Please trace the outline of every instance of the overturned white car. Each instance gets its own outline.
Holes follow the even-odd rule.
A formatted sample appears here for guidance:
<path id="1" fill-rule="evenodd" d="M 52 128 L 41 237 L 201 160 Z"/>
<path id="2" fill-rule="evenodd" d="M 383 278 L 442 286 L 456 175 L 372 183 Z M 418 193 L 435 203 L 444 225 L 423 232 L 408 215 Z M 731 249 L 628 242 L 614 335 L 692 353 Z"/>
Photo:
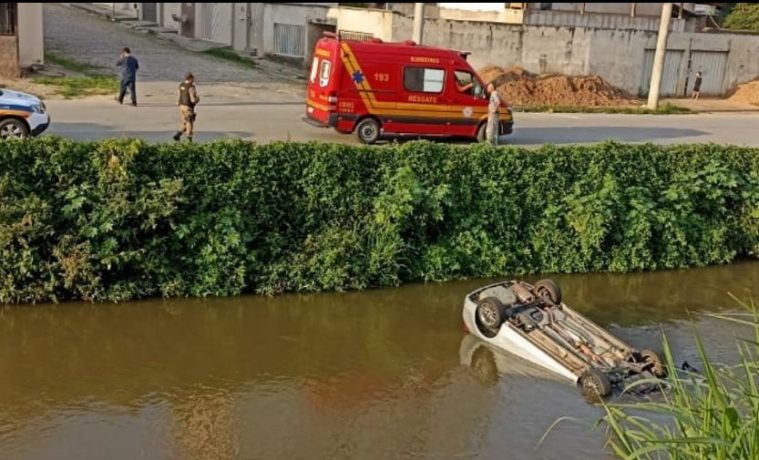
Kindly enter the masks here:
<path id="1" fill-rule="evenodd" d="M 667 371 L 657 353 L 650 350 L 637 350 L 562 303 L 560 287 L 553 280 L 542 280 L 532 285 L 525 282 L 512 280 L 483 287 L 467 295 L 464 302 L 463 319 L 467 330 L 478 338 L 554 372 L 582 386 L 584 390 L 604 397 L 611 393 L 613 385 L 618 385 L 633 378 L 664 377 Z"/>

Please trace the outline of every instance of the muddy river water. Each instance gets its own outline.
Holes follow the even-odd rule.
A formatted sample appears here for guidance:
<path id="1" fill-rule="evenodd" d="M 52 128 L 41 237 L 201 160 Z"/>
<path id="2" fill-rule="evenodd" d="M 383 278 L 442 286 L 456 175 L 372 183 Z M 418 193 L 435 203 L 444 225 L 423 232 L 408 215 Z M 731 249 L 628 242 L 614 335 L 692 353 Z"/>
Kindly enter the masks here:
<path id="1" fill-rule="evenodd" d="M 0 308 L 0 459 L 185 459 L 458 458 L 555 459 L 607 458 L 604 427 L 593 428 L 603 411 L 585 401 L 576 387 L 484 347 L 462 330 L 461 309 L 464 295 L 490 279 L 442 284 L 421 284 L 359 293 L 294 295 L 271 298 L 248 296 L 224 299 L 149 301 L 113 305 L 76 303 Z M 677 362 L 698 363 L 692 337 L 692 324 L 697 322 L 710 354 L 720 361 L 734 360 L 736 327 L 708 317 L 708 312 L 737 308 L 728 291 L 746 299 L 759 291 L 759 261 L 691 270 L 621 275 L 606 274 L 555 276 L 562 287 L 565 302 L 640 348 L 658 347 L 662 329 L 671 338 Z M 539 446 L 539 440 L 554 421 L 566 415 L 576 420 L 559 423 Z"/>

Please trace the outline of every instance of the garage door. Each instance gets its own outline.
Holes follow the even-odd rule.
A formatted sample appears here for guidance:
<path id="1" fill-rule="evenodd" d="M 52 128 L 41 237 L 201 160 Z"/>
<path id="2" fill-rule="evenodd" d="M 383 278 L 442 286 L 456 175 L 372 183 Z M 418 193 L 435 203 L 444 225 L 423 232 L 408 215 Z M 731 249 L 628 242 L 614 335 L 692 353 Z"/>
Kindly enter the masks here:
<path id="1" fill-rule="evenodd" d="M 232 3 L 200 3 L 202 7 L 201 11 L 202 17 L 201 21 L 202 25 L 202 38 L 211 41 L 228 45 L 232 45 L 231 38 Z"/>
<path id="2" fill-rule="evenodd" d="M 276 23 L 274 23 L 274 54 L 290 57 L 305 57 L 305 26 Z"/>
<path id="3" fill-rule="evenodd" d="M 672 96 L 676 94 L 677 82 L 683 55 L 683 51 L 667 51 L 665 55 L 664 67 L 662 75 L 660 90 L 660 96 Z M 642 79 L 641 79 L 639 92 L 641 96 L 647 96 L 649 91 L 651 77 L 652 73 L 655 50 L 645 50 L 644 57 Z"/>
<path id="4" fill-rule="evenodd" d="M 727 90 L 724 79 L 724 75 L 727 59 L 727 52 L 709 51 L 691 51 L 691 65 L 688 83 L 688 94 L 690 94 L 693 88 L 696 72 L 701 71 L 702 75 L 701 94 L 706 95 L 723 95 Z"/>

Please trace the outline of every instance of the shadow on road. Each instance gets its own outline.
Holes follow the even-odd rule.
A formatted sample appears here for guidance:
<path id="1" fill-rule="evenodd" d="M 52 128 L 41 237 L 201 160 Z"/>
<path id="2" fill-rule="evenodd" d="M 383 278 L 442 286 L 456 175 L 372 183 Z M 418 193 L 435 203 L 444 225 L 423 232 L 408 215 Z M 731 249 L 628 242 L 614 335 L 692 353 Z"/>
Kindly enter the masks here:
<path id="1" fill-rule="evenodd" d="M 91 140 L 121 138 L 141 139 L 151 142 L 173 142 L 171 137 L 177 129 L 173 126 L 165 130 L 147 131 L 142 130 L 134 131 L 119 130 L 109 126 L 95 123 L 72 123 L 60 122 L 55 124 L 44 134 L 79 140 Z M 201 142 L 225 139 L 249 139 L 254 140 L 252 132 L 232 131 L 209 131 L 198 129 L 194 135 L 194 141 Z"/>
<path id="2" fill-rule="evenodd" d="M 691 129 L 648 127 L 558 127 L 520 128 L 516 127 L 514 134 L 504 138 L 507 144 L 525 145 L 546 144 L 584 143 L 611 140 L 626 142 L 657 141 L 656 140 L 695 137 L 710 134 L 703 131 Z"/>
<path id="3" fill-rule="evenodd" d="M 270 106 L 303 106 L 305 111 L 305 105 L 303 101 L 293 102 L 263 102 L 241 101 L 237 102 L 233 101 L 219 102 L 204 102 L 198 106 L 198 111 L 204 107 L 218 106 L 221 107 L 230 107 L 257 106 L 261 107 Z M 177 104 L 174 102 L 170 103 L 164 102 L 140 102 L 140 107 L 166 108 L 169 107 L 176 108 Z"/>

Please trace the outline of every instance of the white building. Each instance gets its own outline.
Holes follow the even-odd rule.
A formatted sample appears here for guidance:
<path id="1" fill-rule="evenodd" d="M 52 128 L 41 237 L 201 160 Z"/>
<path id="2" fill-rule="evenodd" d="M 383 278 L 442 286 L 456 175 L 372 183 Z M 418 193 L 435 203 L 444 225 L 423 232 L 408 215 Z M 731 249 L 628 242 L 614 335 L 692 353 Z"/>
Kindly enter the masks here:
<path id="1" fill-rule="evenodd" d="M 18 77 L 22 69 L 44 63 L 43 20 L 41 3 L 0 3 L 0 74 L 7 77 Z"/>
<path id="2" fill-rule="evenodd" d="M 116 14 L 133 15 L 137 19 L 155 23 L 162 27 L 173 30 L 186 37 L 206 40 L 230 46 L 237 50 L 261 56 L 265 55 L 282 57 L 296 61 L 306 63 L 316 41 L 326 31 L 335 31 L 334 21 L 328 20 L 328 12 L 331 7 L 335 7 L 338 3 L 97 3 L 113 10 Z"/>

